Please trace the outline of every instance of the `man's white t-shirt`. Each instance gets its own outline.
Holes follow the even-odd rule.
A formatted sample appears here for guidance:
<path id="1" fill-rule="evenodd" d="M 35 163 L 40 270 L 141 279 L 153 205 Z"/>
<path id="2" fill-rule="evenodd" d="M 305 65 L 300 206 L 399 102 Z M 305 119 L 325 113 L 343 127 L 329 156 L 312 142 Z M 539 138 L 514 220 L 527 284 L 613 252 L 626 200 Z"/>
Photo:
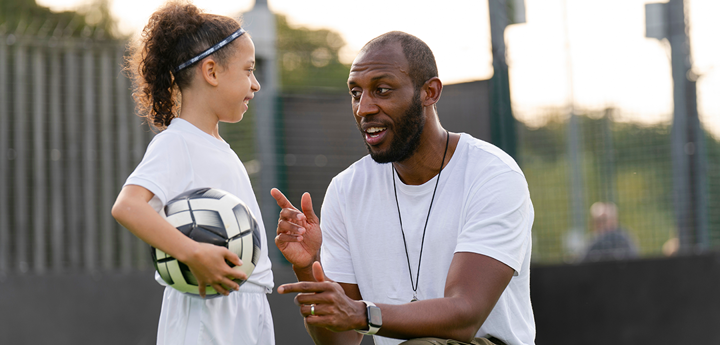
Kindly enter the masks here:
<path id="1" fill-rule="evenodd" d="M 251 334 L 238 334 L 239 328 L 249 325 L 257 329 L 258 337 L 264 338 L 262 327 L 269 327 L 262 323 L 268 321 L 272 337 L 272 321 L 265 294 L 271 293 L 274 285 L 268 251 L 268 245 L 262 217 L 246 169 L 235 153 L 226 142 L 217 139 L 182 119 L 174 118 L 167 129 L 156 135 L 148 146 L 143 159 L 126 181 L 125 185 L 137 185 L 145 188 L 154 194 L 149 203 L 159 213 L 166 203 L 177 195 L 192 189 L 208 187 L 217 188 L 233 194 L 244 201 L 255 217 L 260 228 L 261 252 L 259 262 L 246 283 L 241 286 L 239 292 L 232 292 L 229 296 L 207 299 L 187 295 L 167 286 L 163 300 L 157 343 L 176 344 L 255 344 Z M 261 340 L 257 343 L 267 344 L 275 342 Z"/>
<path id="2" fill-rule="evenodd" d="M 525 177 L 513 159 L 495 146 L 462 133 L 456 152 L 441 174 L 425 235 L 417 294 L 419 300 L 443 297 L 447 274 L 455 252 L 470 252 L 485 255 L 504 263 L 516 272 L 478 333 L 477 337 L 494 336 L 509 345 L 534 344 L 535 326 L 529 292 L 529 269 L 531 253 L 531 230 L 534 214 Z M 410 276 L 416 281 L 423 231 L 437 176 L 420 186 L 406 185 L 392 171 L 391 164 L 379 164 L 366 156 L 335 177 L 329 186 L 323 203 L 321 225 L 323 236 L 321 256 L 325 274 L 334 281 L 358 285 L 363 299 L 377 303 L 394 304 L 409 303 L 413 296 Z M 410 264 L 410 273 L 396 205 L 400 208 Z M 401 340 L 375 336 L 375 344 L 399 344 Z M 393 190 L 393 177 L 397 187 L 397 204 Z"/>

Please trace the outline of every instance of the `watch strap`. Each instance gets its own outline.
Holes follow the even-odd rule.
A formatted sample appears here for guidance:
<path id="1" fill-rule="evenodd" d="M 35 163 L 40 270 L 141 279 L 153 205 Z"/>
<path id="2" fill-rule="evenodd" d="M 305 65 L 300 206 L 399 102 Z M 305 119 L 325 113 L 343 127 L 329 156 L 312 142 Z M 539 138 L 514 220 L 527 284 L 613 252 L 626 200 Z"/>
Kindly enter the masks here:
<path id="1" fill-rule="evenodd" d="M 369 310 L 371 307 L 376 308 L 378 307 L 372 302 L 361 300 L 361 302 L 365 303 L 366 307 L 367 318 L 368 330 L 354 330 L 357 332 L 364 335 L 373 335 L 377 333 L 380 329 L 380 326 L 376 326 L 372 324 L 371 325 L 370 318 L 370 310 Z"/>

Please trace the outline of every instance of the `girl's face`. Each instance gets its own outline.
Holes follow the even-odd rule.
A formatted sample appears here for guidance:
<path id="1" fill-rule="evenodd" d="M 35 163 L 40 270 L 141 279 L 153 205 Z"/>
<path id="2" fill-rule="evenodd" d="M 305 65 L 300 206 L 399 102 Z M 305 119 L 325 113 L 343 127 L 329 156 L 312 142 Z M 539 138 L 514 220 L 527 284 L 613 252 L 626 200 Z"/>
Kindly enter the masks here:
<path id="1" fill-rule="evenodd" d="M 234 55 L 230 58 L 224 69 L 218 75 L 218 89 L 219 95 L 216 99 L 220 104 L 216 105 L 219 121 L 233 123 L 242 120 L 244 114 L 248 109 L 248 102 L 254 97 L 254 93 L 260 90 L 260 85 L 254 74 L 255 64 L 255 50 L 254 45 L 248 34 L 245 34 L 237 39 L 232 43 L 236 51 Z"/>

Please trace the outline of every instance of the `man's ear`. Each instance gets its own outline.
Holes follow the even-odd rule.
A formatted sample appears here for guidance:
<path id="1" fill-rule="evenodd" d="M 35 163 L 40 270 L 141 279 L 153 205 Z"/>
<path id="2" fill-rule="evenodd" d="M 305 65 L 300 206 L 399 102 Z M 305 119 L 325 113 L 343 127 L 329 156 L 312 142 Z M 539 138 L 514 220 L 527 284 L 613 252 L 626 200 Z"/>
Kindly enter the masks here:
<path id="1" fill-rule="evenodd" d="M 217 76 L 219 65 L 211 57 L 207 57 L 201 61 L 200 66 L 200 73 L 203 80 L 209 84 L 213 86 L 218 86 L 218 80 Z"/>
<path id="2" fill-rule="evenodd" d="M 442 83 L 438 77 L 433 77 L 424 83 L 422 87 L 421 101 L 423 106 L 430 106 L 435 104 L 439 101 L 443 87 Z"/>

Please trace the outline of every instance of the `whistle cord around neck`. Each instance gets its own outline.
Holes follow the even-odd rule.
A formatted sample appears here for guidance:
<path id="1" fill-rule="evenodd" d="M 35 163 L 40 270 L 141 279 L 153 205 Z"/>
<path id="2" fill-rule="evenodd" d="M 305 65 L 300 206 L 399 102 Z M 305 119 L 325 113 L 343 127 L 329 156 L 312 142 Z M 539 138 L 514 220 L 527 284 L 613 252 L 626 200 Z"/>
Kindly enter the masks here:
<path id="1" fill-rule="evenodd" d="M 397 194 L 397 191 L 395 179 L 395 171 L 394 166 L 391 162 L 393 177 L 392 175 L 394 193 L 395 197 L 398 214 L 401 230 L 408 266 L 413 294 L 413 298 L 411 302 L 417 301 L 417 290 L 419 286 L 419 276 L 425 236 L 428 222 L 438 185 L 440 180 L 440 176 L 443 169 L 446 156 L 449 144 L 449 134 L 446 129 L 446 145 L 443 157 L 432 196 L 426 219 L 424 226 L 418 263 L 418 267 L 415 280 L 413 280 L 411 269 L 409 256 L 406 239 L 403 228 L 402 221 Z"/>

